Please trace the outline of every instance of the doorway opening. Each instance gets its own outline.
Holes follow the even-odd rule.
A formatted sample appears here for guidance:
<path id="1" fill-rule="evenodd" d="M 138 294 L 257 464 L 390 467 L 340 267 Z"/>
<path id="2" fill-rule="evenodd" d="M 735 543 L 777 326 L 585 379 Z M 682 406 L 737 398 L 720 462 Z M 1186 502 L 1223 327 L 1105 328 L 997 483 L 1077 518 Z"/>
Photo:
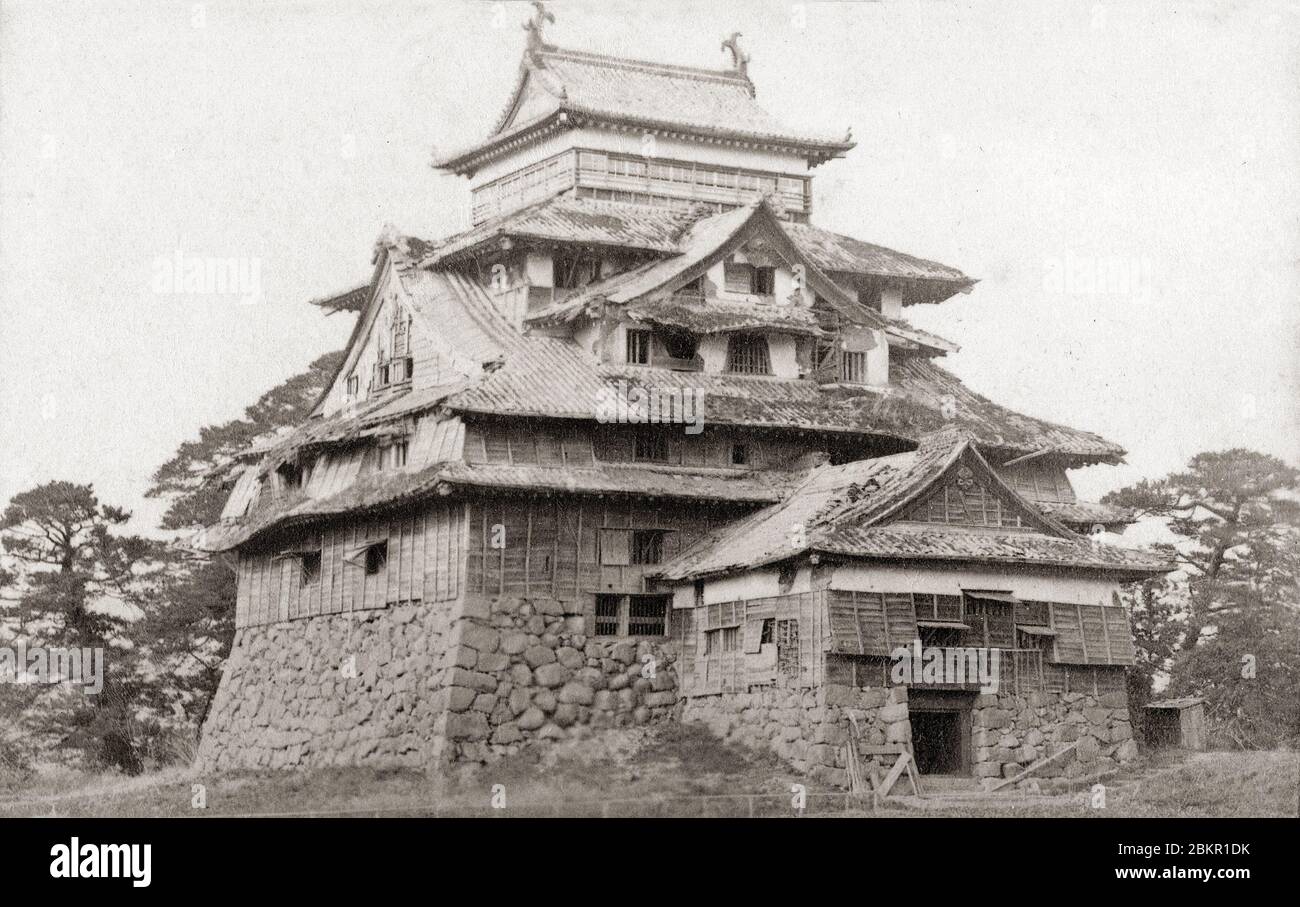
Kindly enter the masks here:
<path id="1" fill-rule="evenodd" d="M 910 715 L 914 757 L 920 774 L 961 775 L 968 773 L 965 756 L 963 725 L 964 712 L 952 710 L 938 711 L 923 711 L 911 710 Z"/>

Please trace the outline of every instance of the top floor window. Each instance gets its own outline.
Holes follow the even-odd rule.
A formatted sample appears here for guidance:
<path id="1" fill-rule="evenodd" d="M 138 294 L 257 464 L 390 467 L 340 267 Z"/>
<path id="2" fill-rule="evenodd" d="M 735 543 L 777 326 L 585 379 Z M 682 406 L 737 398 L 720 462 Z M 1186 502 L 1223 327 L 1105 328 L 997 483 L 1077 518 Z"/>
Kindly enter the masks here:
<path id="1" fill-rule="evenodd" d="M 727 371 L 740 374 L 771 374 L 771 366 L 767 338 L 760 334 L 746 333 L 735 333 L 728 338 Z"/>
<path id="2" fill-rule="evenodd" d="M 399 313 L 393 320 L 391 331 L 391 346 L 393 359 L 407 356 L 409 352 L 410 318 Z"/>
<path id="3" fill-rule="evenodd" d="M 775 295 L 775 267 L 757 267 L 749 264 L 729 262 L 724 265 L 725 286 L 728 293 L 768 296 Z"/>

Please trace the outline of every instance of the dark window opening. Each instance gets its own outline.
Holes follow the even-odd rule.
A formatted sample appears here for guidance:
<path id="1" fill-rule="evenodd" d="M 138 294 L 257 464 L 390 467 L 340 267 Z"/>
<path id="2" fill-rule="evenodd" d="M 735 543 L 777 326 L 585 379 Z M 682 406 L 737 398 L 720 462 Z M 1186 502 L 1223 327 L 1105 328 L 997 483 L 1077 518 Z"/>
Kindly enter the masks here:
<path id="1" fill-rule="evenodd" d="M 634 441 L 634 460 L 642 461 L 663 462 L 668 461 L 668 446 L 666 437 L 661 433 L 646 432 L 637 434 Z"/>
<path id="2" fill-rule="evenodd" d="M 367 575 L 375 575 L 385 568 L 388 560 L 388 544 L 386 540 L 369 546 L 366 550 L 365 563 L 365 571 Z"/>
<path id="3" fill-rule="evenodd" d="M 753 272 L 751 293 L 758 295 L 770 296 L 775 294 L 775 268 L 769 267 L 755 267 Z"/>
<path id="4" fill-rule="evenodd" d="M 320 552 L 308 552 L 301 555 L 301 586 L 313 585 L 319 581 L 321 568 L 322 556 Z"/>
<path id="5" fill-rule="evenodd" d="M 760 638 L 760 645 L 770 644 L 774 642 L 775 632 L 775 618 L 768 618 L 763 620 L 761 627 Z"/>
<path id="6" fill-rule="evenodd" d="M 730 336 L 728 342 L 727 369 L 729 372 L 741 374 L 771 374 L 771 366 L 767 340 L 763 335 L 748 333 L 737 333 Z"/>
<path id="7" fill-rule="evenodd" d="M 589 256 L 570 256 L 560 255 L 553 258 L 553 286 L 558 289 L 578 289 L 601 278 L 601 259 Z"/>
<path id="8" fill-rule="evenodd" d="M 298 464 L 285 462 L 277 468 L 277 473 L 281 478 L 283 484 L 286 489 L 296 489 L 302 487 L 303 477 L 303 473 L 302 469 Z"/>
<path id="9" fill-rule="evenodd" d="M 628 329 L 626 333 L 626 360 L 628 364 L 646 365 L 650 364 L 651 331 L 642 329 Z"/>
<path id="10" fill-rule="evenodd" d="M 878 312 L 881 311 L 881 292 L 879 288 L 873 289 L 862 289 L 858 290 L 857 297 L 859 304 Z"/>
<path id="11" fill-rule="evenodd" d="M 631 533 L 631 562 L 635 565 L 654 565 L 662 562 L 664 532 L 660 530 L 636 530 Z"/>
<path id="12" fill-rule="evenodd" d="M 747 446 L 744 444 L 733 444 L 731 447 L 731 461 L 732 465 L 747 465 L 749 461 Z"/>
<path id="13" fill-rule="evenodd" d="M 698 340 L 690 331 L 679 329 L 663 329 L 658 336 L 667 354 L 674 359 L 687 360 L 693 359 L 696 355 L 698 350 Z"/>

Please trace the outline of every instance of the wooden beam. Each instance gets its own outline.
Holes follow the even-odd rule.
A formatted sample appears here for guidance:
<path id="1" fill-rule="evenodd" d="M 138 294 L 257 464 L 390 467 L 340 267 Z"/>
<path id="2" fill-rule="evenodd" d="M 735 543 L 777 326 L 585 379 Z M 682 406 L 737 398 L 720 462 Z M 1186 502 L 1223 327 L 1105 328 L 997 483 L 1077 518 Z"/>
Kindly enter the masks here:
<path id="1" fill-rule="evenodd" d="M 989 792 L 996 792 L 1012 785 L 1072 752 L 1078 747 L 1080 741 L 1076 741 L 1054 754 L 1044 758 L 1032 764 L 1023 771 L 1013 777 L 1006 779 L 991 787 Z"/>

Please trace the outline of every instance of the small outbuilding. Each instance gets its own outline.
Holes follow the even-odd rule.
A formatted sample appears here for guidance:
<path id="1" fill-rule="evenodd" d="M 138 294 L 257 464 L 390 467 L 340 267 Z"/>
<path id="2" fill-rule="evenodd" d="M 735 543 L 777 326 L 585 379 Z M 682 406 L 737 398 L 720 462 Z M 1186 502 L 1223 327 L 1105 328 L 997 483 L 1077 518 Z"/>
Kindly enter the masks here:
<path id="1" fill-rule="evenodd" d="M 1148 742 L 1154 747 L 1177 747 L 1195 750 L 1204 750 L 1206 745 L 1204 700 L 1196 697 L 1185 697 L 1153 701 L 1144 707 Z"/>

